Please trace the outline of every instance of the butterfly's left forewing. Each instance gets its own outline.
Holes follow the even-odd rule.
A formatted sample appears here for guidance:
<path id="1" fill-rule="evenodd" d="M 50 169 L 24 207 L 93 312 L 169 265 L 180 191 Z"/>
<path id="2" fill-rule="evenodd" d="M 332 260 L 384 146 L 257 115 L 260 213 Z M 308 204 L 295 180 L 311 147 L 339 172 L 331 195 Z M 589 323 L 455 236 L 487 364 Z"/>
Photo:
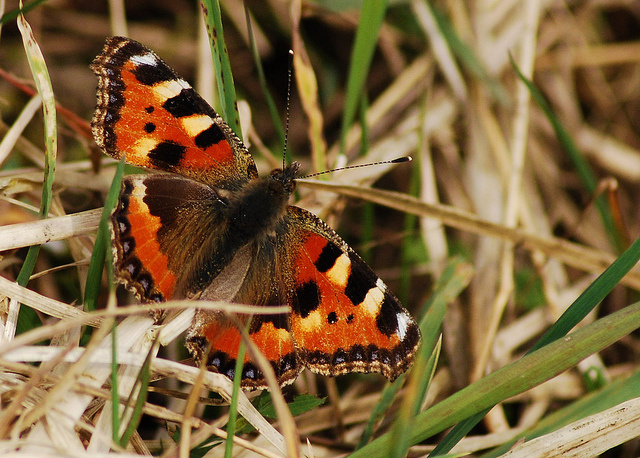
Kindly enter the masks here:
<path id="1" fill-rule="evenodd" d="M 349 372 L 380 372 L 392 381 L 412 364 L 420 339 L 420 333 L 417 325 L 407 311 L 365 262 L 329 227 L 313 214 L 296 207 L 289 207 L 288 214 L 291 222 L 287 254 L 293 282 L 289 300 L 292 310 L 290 321 L 292 334 L 298 355 L 303 364 L 313 371 L 327 375 L 337 375 Z"/>
<path id="2" fill-rule="evenodd" d="M 124 37 L 111 37 L 107 42 L 103 51 L 92 64 L 92 68 L 99 78 L 98 103 L 92 123 L 93 132 L 97 143 L 106 153 L 118 159 L 125 154 L 127 162 L 137 166 L 168 171 L 220 188 L 236 190 L 249 180 L 257 177 L 257 169 L 249 152 L 232 130 L 215 111 L 186 81 L 181 78 L 158 56 L 140 43 Z"/>

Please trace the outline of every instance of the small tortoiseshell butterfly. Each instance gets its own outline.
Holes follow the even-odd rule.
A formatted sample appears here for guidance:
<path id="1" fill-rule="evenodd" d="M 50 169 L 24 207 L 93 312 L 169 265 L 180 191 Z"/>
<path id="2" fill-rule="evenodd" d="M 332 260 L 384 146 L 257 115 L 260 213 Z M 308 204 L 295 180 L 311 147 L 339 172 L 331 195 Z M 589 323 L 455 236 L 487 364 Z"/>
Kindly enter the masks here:
<path id="1" fill-rule="evenodd" d="M 237 303 L 261 305 L 290 305 L 292 313 L 253 316 L 249 335 L 272 365 L 280 385 L 290 384 L 304 366 L 317 373 L 333 376 L 350 372 L 380 372 L 392 381 L 411 365 L 421 337 L 416 323 L 382 281 L 330 227 L 308 211 L 288 204 L 299 166 L 298 162 L 259 178 L 256 166 L 246 147 L 210 105 L 153 52 L 134 40 L 113 36 L 91 66 L 99 79 L 96 109 L 92 124 L 95 140 L 105 153 L 119 160 L 124 154 L 128 164 L 168 172 L 125 177 L 119 202 L 111 218 L 117 277 L 144 302 L 159 302 L 182 298 L 232 301 Z M 185 341 L 198 363 L 207 357 L 206 366 L 232 379 L 241 336 L 235 325 L 221 312 L 198 311 Z M 264 375 L 247 354 L 242 371 L 242 387 L 266 388 Z"/>

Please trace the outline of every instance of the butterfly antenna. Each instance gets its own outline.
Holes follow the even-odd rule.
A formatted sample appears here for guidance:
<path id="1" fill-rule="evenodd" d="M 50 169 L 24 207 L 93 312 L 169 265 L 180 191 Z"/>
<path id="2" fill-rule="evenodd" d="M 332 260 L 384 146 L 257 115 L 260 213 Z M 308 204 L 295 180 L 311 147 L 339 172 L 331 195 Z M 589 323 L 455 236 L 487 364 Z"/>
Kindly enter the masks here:
<path id="1" fill-rule="evenodd" d="M 381 161 L 370 163 L 355 165 L 347 166 L 338 168 L 315 173 L 300 177 L 298 177 L 299 179 L 315 177 L 321 175 L 338 171 L 372 166 L 384 164 L 394 164 L 413 161 L 411 156 L 404 156 L 391 160 Z"/>
<path id="2" fill-rule="evenodd" d="M 285 132 L 284 142 L 283 149 L 283 165 L 282 169 L 285 169 L 286 162 L 286 158 L 288 139 L 288 134 L 290 122 L 290 106 L 291 84 L 292 76 L 293 58 L 294 54 L 292 49 L 289 50 L 288 75 L 287 86 L 286 109 Z"/>

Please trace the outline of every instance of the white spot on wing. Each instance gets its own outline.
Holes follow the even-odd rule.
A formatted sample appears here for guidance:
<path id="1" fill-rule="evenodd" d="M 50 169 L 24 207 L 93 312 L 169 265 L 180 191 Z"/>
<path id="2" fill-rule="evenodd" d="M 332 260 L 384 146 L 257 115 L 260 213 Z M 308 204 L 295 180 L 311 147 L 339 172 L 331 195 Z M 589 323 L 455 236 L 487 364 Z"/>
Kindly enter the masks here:
<path id="1" fill-rule="evenodd" d="M 397 315 L 397 319 L 398 327 L 397 332 L 398 336 L 401 341 L 405 338 L 408 326 L 412 321 L 408 314 L 404 312 L 398 312 Z"/>
<path id="2" fill-rule="evenodd" d="M 143 55 L 137 55 L 131 56 L 130 60 L 136 65 L 140 65 L 157 66 L 158 64 L 158 59 L 153 53 L 148 53 Z"/>
<path id="3" fill-rule="evenodd" d="M 133 147 L 132 152 L 139 156 L 146 157 L 149 151 L 153 150 L 157 146 L 158 142 L 155 139 L 146 137 L 140 137 Z"/>
<path id="4" fill-rule="evenodd" d="M 139 180 L 135 179 L 137 180 L 131 180 L 132 185 L 133 183 L 133 188 L 131 194 L 135 196 L 136 195 L 144 195 L 145 193 L 146 187 L 142 182 L 142 180 Z"/>
<path id="5" fill-rule="evenodd" d="M 310 314 L 305 318 L 300 320 L 301 328 L 306 332 L 311 332 L 315 330 L 320 329 L 322 325 L 322 318 L 319 311 L 316 310 Z M 283 331 L 288 332 L 284 328 Z"/>
<path id="6" fill-rule="evenodd" d="M 386 291 L 387 288 L 385 283 L 379 278 L 378 278 L 376 282 L 376 286 L 382 290 L 383 292 Z"/>

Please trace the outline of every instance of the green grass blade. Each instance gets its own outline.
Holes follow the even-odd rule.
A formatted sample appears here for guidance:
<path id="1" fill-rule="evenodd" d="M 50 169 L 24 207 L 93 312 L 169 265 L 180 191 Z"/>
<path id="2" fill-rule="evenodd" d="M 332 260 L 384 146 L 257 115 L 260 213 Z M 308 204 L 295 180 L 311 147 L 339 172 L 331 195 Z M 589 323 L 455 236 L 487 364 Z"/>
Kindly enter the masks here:
<path id="1" fill-rule="evenodd" d="M 433 293 L 424 308 L 426 312 L 421 319 L 419 324 L 422 335 L 422 342 L 419 352 L 423 359 L 429 359 L 434 353 L 447 305 L 458 296 L 471 280 L 473 273 L 469 265 L 458 258 L 452 258 L 445 268 L 434 289 Z M 391 404 L 400 388 L 404 385 L 404 375 L 395 382 L 386 386 L 378 403 L 372 413 L 358 444 L 357 449 L 363 447 L 372 437 L 374 428 Z M 417 377 L 421 379 L 422 383 L 418 390 L 419 394 L 414 401 L 414 405 L 421 405 L 429 383 L 429 378 L 425 378 L 419 370 L 411 368 L 411 377 Z"/>
<path id="2" fill-rule="evenodd" d="M 513 68 L 522 82 L 526 85 L 533 98 L 545 114 L 552 126 L 559 142 L 571 161 L 580 179 L 590 198 L 595 197 L 594 202 L 600 214 L 604 228 L 614 249 L 619 253 L 625 250 L 624 236 L 617 229 L 611 210 L 604 196 L 602 195 L 595 196 L 596 189 L 598 184 L 595 174 L 588 163 L 583 156 L 575 142 L 569 133 L 564 127 L 540 91 L 531 80 L 527 79 L 520 71 L 510 54 L 510 61 Z"/>
<path id="3" fill-rule="evenodd" d="M 17 22 L 20 31 L 27 58 L 38 93 L 42 100 L 44 119 L 45 163 L 41 205 L 39 214 L 41 218 L 46 218 L 50 210 L 57 152 L 57 126 L 55 100 L 48 70 L 43 56 L 30 27 L 22 14 L 19 14 Z M 39 246 L 31 246 L 28 251 L 25 261 L 17 277 L 17 282 L 22 286 L 26 286 L 34 269 L 39 252 Z M 19 314 L 16 331 L 19 334 L 29 330 L 38 325 L 39 321 L 36 312 L 29 308 L 21 307 Z"/>
<path id="4" fill-rule="evenodd" d="M 425 397 L 435 368 L 438 347 L 441 337 L 441 327 L 446 311 L 446 306 L 459 296 L 462 291 L 468 286 L 473 276 L 473 267 L 459 258 L 453 258 L 444 269 L 426 313 L 420 321 L 424 348 L 421 348 L 416 359 L 416 367 L 424 367 L 423 373 L 429 372 L 432 376 L 428 377 L 422 376 L 421 371 L 414 369 L 411 374 L 411 383 L 417 386 L 417 395 L 413 403 L 412 419 L 417 415 Z M 410 446 L 408 423 L 400 429 L 402 436 L 401 443 Z M 431 354 L 427 354 L 427 349 L 433 349 Z"/>
<path id="5" fill-rule="evenodd" d="M 372 260 L 372 247 L 374 243 L 375 209 L 373 203 L 365 202 L 362 206 L 360 228 L 361 233 L 360 240 L 361 244 L 364 248 L 358 252 L 366 263 L 370 264 Z M 366 114 L 369 107 L 369 100 L 365 91 L 361 98 L 361 107 L 359 111 L 360 122 L 361 126 L 360 155 L 364 156 L 369 148 L 369 128 L 366 119 Z M 406 303 L 405 298 L 400 297 L 401 301 Z"/>
<path id="6" fill-rule="evenodd" d="M 115 319 L 112 324 L 111 335 L 111 401 L 112 439 L 114 443 L 120 444 L 120 440 L 119 436 L 120 426 L 119 395 L 118 371 L 117 338 L 117 324 Z"/>
<path id="7" fill-rule="evenodd" d="M 373 436 L 375 427 L 384 416 L 386 411 L 391 405 L 400 389 L 404 386 L 405 374 L 402 374 L 397 380 L 392 383 L 387 383 L 378 402 L 372 411 L 358 444 L 357 443 L 356 450 L 357 450 L 365 446 L 370 441 Z"/>
<path id="8" fill-rule="evenodd" d="M 640 239 L 637 239 L 629 248 L 587 288 L 565 312 L 549 329 L 529 351 L 530 353 L 563 337 L 602 301 L 626 274 L 640 259 Z M 490 407 L 465 420 L 450 431 L 434 450 L 432 456 L 446 453 L 466 435 L 488 412 Z"/>
<path id="9" fill-rule="evenodd" d="M 341 128 L 340 143 L 340 151 L 344 155 L 346 147 L 346 137 L 360 103 L 366 79 L 377 43 L 378 35 L 387 8 L 388 0 L 370 0 L 363 3 L 351 58 L 347 82 L 345 105 Z"/>
<path id="10" fill-rule="evenodd" d="M 419 411 L 422 399 L 434 375 L 437 362 L 439 358 L 441 347 L 441 339 L 439 339 L 431 355 L 425 358 L 425 352 L 418 353 L 417 357 L 412 369 L 412 374 L 406 387 L 399 414 L 395 422 L 391 435 L 390 447 L 387 452 L 387 456 L 391 458 L 402 458 L 406 456 L 411 445 L 410 426 L 413 420 Z"/>
<path id="11" fill-rule="evenodd" d="M 447 453 L 475 427 L 493 407 L 489 407 L 463 420 L 459 423 L 447 434 L 443 440 L 439 442 L 432 452 L 427 456 L 432 457 L 440 456 Z"/>
<path id="12" fill-rule="evenodd" d="M 411 291 L 412 275 L 411 268 L 419 262 L 427 262 L 429 257 L 427 251 L 423 238 L 415 230 L 418 223 L 418 219 L 417 215 L 409 213 L 405 213 L 403 217 L 403 241 L 401 249 L 400 264 L 400 282 L 398 290 L 401 302 L 408 303 Z M 410 170 L 409 187 L 408 194 L 417 198 L 420 198 L 422 174 L 422 154 L 418 153 Z M 417 153 L 423 151 L 423 146 L 425 141 L 423 129 L 418 129 L 418 144 L 416 148 Z M 426 96 L 424 102 L 420 104 L 419 121 L 420 125 L 423 125 L 426 114 Z"/>
<path id="13" fill-rule="evenodd" d="M 20 14 L 25 14 L 47 0 L 35 0 L 20 8 L 14 9 L 4 14 L 0 19 L 0 24 L 4 24 L 17 18 Z"/>
<path id="14" fill-rule="evenodd" d="M 85 288 L 84 307 L 85 311 L 95 311 L 106 258 L 108 258 L 108 272 L 109 292 L 111 296 L 115 297 L 115 285 L 113 281 L 113 272 L 111 254 L 111 241 L 109 225 L 110 216 L 117 203 L 125 167 L 125 157 L 123 156 L 119 162 L 105 201 L 91 258 Z M 114 443 L 120 444 L 119 434 L 121 421 L 119 406 L 117 347 L 117 323 L 113 321 L 111 333 L 111 350 L 112 354 L 111 367 L 111 387 L 112 439 Z"/>
<path id="15" fill-rule="evenodd" d="M 240 120 L 236 102 L 236 95 L 232 72 L 228 54 L 225 43 L 223 29 L 220 7 L 218 0 L 202 0 L 201 4 L 209 38 L 213 57 L 216 80 L 221 106 L 219 107 L 220 114 L 240 139 L 242 139 L 242 131 L 240 125 Z"/>
<path id="16" fill-rule="evenodd" d="M 603 349 L 640 327 L 640 303 L 636 303 L 577 330 L 564 339 L 556 341 L 490 374 L 416 416 L 411 429 L 411 444 L 419 443 L 477 412 L 489 408 L 501 401 L 538 385 L 573 366 L 586 357 Z M 356 452 L 351 456 L 372 458 L 381 457 L 391 444 L 391 434 L 386 434 Z"/>
<path id="17" fill-rule="evenodd" d="M 97 299 L 99 295 L 103 269 L 107 255 L 111 250 L 111 235 L 109 227 L 110 221 L 110 216 L 117 204 L 125 168 L 124 155 L 119 162 L 113 179 L 105 201 L 91 258 L 89 266 L 85 288 L 84 305 L 84 311 L 94 311 L 96 308 Z"/>
<path id="18" fill-rule="evenodd" d="M 459 257 L 454 257 L 449 261 L 435 287 L 434 292 L 425 307 L 426 312 L 420 320 L 419 324 L 422 335 L 422 346 L 428 349 L 426 353 L 431 354 L 439 338 L 440 330 L 446 311 L 446 306 L 450 303 L 464 290 L 471 280 L 473 273 L 473 268 Z"/>
<path id="19" fill-rule="evenodd" d="M 40 246 L 31 246 L 29 248 L 22 267 L 16 279 L 17 283 L 22 286 L 26 286 L 32 273 L 33 273 L 40 249 Z M 16 326 L 16 334 L 21 334 L 39 326 L 40 322 L 36 312 L 32 309 L 27 307 L 21 307 L 19 312 L 18 319 Z"/>
<path id="20" fill-rule="evenodd" d="M 137 377 L 136 384 L 140 386 L 137 390 L 135 385 L 131 392 L 132 397 L 136 393 L 131 416 L 126 428 L 118 442 L 121 447 L 126 447 L 129 441 L 137 429 L 143 414 L 143 410 L 147 397 L 149 384 L 151 377 L 151 364 L 156 353 L 156 348 L 159 344 L 157 340 L 149 349 Z M 131 405 L 132 400 L 130 395 L 127 405 Z M 112 405 L 115 411 L 118 407 L 118 403 Z"/>

